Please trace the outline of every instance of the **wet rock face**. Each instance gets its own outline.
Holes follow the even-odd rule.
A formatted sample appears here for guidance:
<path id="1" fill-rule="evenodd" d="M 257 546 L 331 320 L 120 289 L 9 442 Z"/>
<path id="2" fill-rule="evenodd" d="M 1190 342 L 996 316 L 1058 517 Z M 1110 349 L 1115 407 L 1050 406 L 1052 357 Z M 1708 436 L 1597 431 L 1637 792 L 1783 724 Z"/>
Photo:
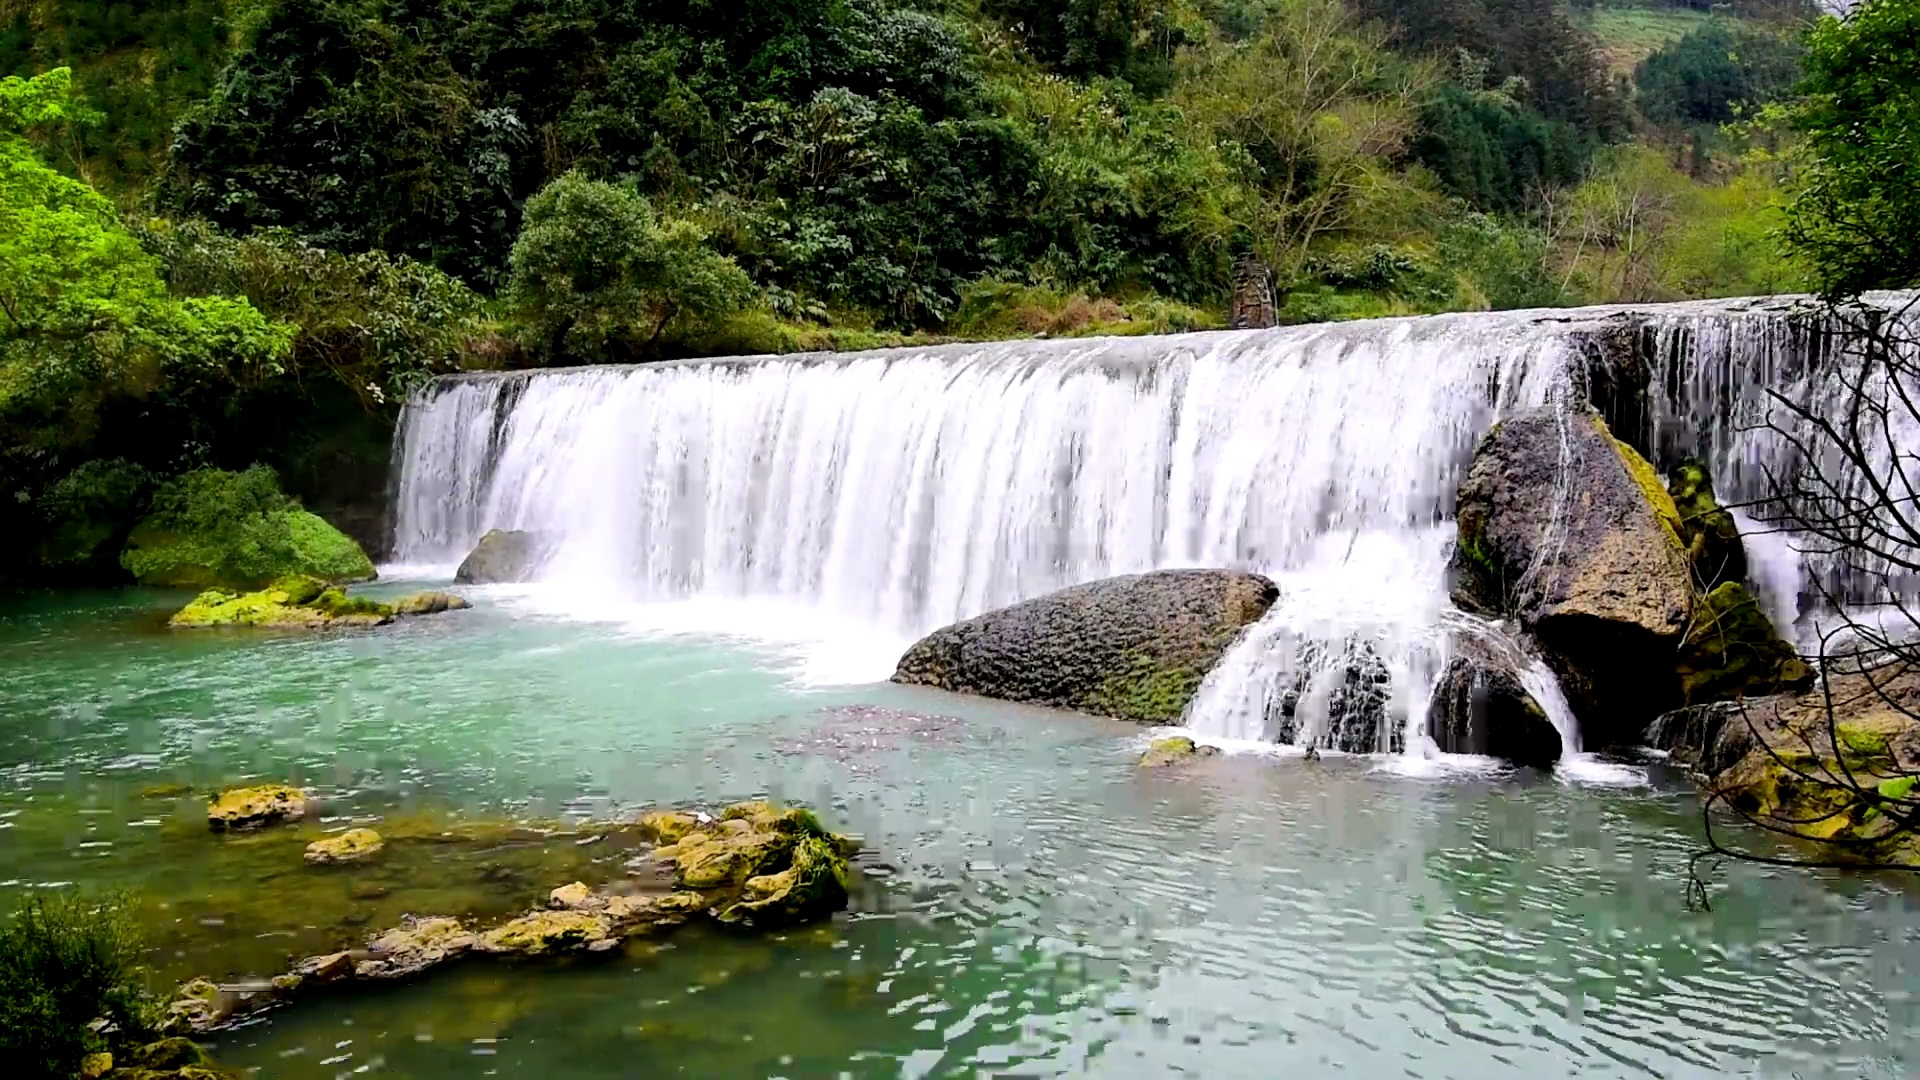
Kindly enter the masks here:
<path id="1" fill-rule="evenodd" d="M 1307 641 L 1298 646 L 1294 659 L 1292 680 L 1270 708 L 1269 720 L 1274 739 L 1281 743 L 1360 754 L 1404 752 L 1405 726 L 1392 710 L 1393 675 L 1372 644 L 1358 638 L 1339 643 Z M 1310 728 L 1314 729 L 1310 741 L 1302 738 Z"/>
<path id="2" fill-rule="evenodd" d="M 539 553 L 535 535 L 529 532 L 493 529 L 483 535 L 473 550 L 460 565 L 454 578 L 457 582 L 470 584 L 521 583 L 531 580 L 537 568 Z"/>
<path id="3" fill-rule="evenodd" d="M 1483 441 L 1458 495 L 1458 541 L 1450 570 L 1453 598 L 1465 610 L 1520 620 L 1560 678 L 1588 745 L 1596 747 L 1631 741 L 1654 716 L 1680 702 L 1672 660 L 1694 612 L 1694 590 L 1689 562 L 1678 534 L 1679 512 L 1649 463 L 1613 437 L 1591 410 L 1545 408 L 1517 414 L 1496 426 Z"/>
<path id="4" fill-rule="evenodd" d="M 1436 684 L 1429 705 L 1427 719 L 1429 735 L 1443 752 L 1499 757 L 1523 765 L 1546 769 L 1561 757 L 1561 740 L 1540 703 L 1526 690 L 1515 670 L 1492 655 L 1476 654 L 1453 657 Z"/>
<path id="5" fill-rule="evenodd" d="M 1275 584 L 1260 575 L 1224 570 L 1176 570 L 1113 578 L 1078 586 L 998 610 L 938 630 L 912 647 L 900 660 L 892 681 L 1149 723 L 1176 722 L 1204 678 L 1244 627 L 1262 617 L 1278 596 Z"/>

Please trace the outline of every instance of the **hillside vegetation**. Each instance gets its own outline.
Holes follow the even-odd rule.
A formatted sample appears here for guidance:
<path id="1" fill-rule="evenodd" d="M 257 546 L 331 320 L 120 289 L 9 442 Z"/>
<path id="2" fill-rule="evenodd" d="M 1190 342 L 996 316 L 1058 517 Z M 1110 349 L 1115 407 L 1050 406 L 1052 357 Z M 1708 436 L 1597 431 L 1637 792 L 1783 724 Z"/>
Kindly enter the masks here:
<path id="1" fill-rule="evenodd" d="M 1237 285 L 1267 281 L 1281 321 L 1604 301 L 1655 301 L 1860 282 L 1819 239 L 1843 206 L 1809 224 L 1790 217 L 1810 147 L 1824 147 L 1801 85 L 1814 10 L 1788 0 L 1641 7 L 1494 0 L 0 0 L 0 178 L 0 536 L 0 581 L 113 573 L 113 551 L 161 482 L 191 469 L 270 466 L 288 492 L 377 542 L 377 500 L 396 405 L 423 379 L 442 371 L 1032 334 L 1145 333 L 1225 325 Z M 1873 0 L 1905 18 L 1912 0 Z"/>

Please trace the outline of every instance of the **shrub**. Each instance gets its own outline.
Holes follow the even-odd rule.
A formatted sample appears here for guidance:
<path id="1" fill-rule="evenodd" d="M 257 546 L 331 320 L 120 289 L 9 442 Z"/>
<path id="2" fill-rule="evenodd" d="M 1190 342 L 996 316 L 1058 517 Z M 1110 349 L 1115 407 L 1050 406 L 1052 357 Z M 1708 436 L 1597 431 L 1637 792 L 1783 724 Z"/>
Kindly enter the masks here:
<path id="1" fill-rule="evenodd" d="M 10 924 L 0 927 L 0 1056 L 17 1075 L 59 1077 L 75 1075 L 85 1054 L 100 1047 L 101 1036 L 89 1029 L 92 1022 L 103 1017 L 121 1033 L 141 1034 L 150 1026 L 138 980 L 139 938 L 123 902 L 95 902 L 74 895 L 35 896 L 22 903 Z"/>
<path id="2" fill-rule="evenodd" d="M 363 551 L 349 538 L 283 494 L 271 469 L 255 466 L 240 473 L 208 468 L 189 472 L 161 486 L 154 494 L 151 514 L 135 528 L 121 557 L 122 565 L 144 584 L 198 587 L 255 588 L 288 574 L 303 573 L 337 582 L 373 578 L 375 569 Z"/>

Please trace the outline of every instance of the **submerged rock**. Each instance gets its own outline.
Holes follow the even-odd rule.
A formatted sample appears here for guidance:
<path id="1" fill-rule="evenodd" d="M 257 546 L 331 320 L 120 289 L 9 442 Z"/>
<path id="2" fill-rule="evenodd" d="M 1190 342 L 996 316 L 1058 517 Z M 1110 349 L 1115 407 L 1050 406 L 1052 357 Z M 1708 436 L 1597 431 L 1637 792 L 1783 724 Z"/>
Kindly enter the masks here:
<path id="1" fill-rule="evenodd" d="M 455 581 L 464 584 L 521 583 L 532 580 L 538 566 L 539 554 L 536 535 L 530 532 L 493 529 L 484 534 L 456 571 Z"/>
<path id="2" fill-rule="evenodd" d="M 1197 744 L 1190 738 L 1182 736 L 1153 740 L 1138 763 L 1140 768 L 1158 768 L 1185 763 L 1194 759 L 1216 756 L 1219 752 L 1215 747 Z"/>
<path id="3" fill-rule="evenodd" d="M 1628 742 L 1657 714 L 1679 703 L 1679 687 L 1671 662 L 1695 610 L 1690 562 L 1678 534 L 1680 514 L 1649 463 L 1611 435 L 1592 410 L 1547 407 L 1517 414 L 1499 424 L 1483 440 L 1458 495 L 1458 538 L 1451 570 L 1454 599 L 1466 610 L 1516 618 L 1530 632 L 1560 679 L 1589 746 Z"/>
<path id="4" fill-rule="evenodd" d="M 1264 616 L 1278 595 L 1273 583 L 1260 575 L 1226 570 L 1174 570 L 1112 578 L 1070 588 L 981 615 L 934 632 L 914 646 L 901 658 L 892 681 L 1149 723 L 1176 722 L 1204 678 L 1244 627 Z"/>
<path id="5" fill-rule="evenodd" d="M 306 863 L 314 865 L 322 865 L 352 863 L 367 860 L 381 852 L 385 842 L 375 830 L 364 828 L 354 828 L 340 834 L 315 841 L 307 846 L 304 855 Z"/>
<path id="6" fill-rule="evenodd" d="M 283 822 L 296 821 L 305 816 L 308 798 L 303 790 L 286 785 L 271 784 L 227 790 L 213 798 L 208 807 L 208 823 L 214 831 L 243 831 Z"/>

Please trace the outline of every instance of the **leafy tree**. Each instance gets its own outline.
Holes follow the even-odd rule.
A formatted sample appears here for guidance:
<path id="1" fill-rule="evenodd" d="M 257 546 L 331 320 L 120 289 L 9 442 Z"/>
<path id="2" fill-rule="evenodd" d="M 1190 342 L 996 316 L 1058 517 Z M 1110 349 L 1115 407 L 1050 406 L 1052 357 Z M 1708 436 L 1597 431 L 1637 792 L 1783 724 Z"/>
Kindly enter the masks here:
<path id="1" fill-rule="evenodd" d="M 1195 122 L 1194 136 L 1216 144 L 1243 184 L 1241 215 L 1254 232 L 1254 248 L 1275 270 L 1285 287 L 1304 279 L 1313 250 L 1323 242 L 1355 234 L 1364 225 L 1392 232 L 1432 201 L 1395 171 L 1391 163 L 1415 128 L 1417 104 L 1431 73 L 1388 52 L 1383 33 L 1355 18 L 1338 0 L 1283 0 L 1251 39 L 1221 43 L 1191 57 L 1175 100 Z"/>
<path id="2" fill-rule="evenodd" d="M 159 485 L 152 496 L 151 513 L 132 531 L 119 561 L 142 583 L 179 586 L 258 587 L 295 572 L 334 581 L 361 581 L 374 577 L 374 565 L 354 542 L 283 494 L 272 469 L 256 466 L 237 472 L 214 469 L 194 469 Z"/>
<path id="3" fill-rule="evenodd" d="M 1639 108 L 1649 119 L 1659 123 L 1715 125 L 1728 124 L 1747 111 L 1777 99 L 1790 90 L 1799 76 L 1800 42 L 1794 37 L 1764 29 L 1740 29 L 1719 21 L 1692 31 L 1649 56 L 1635 71 Z"/>
<path id="4" fill-rule="evenodd" d="M 676 332 L 703 330 L 753 297 L 753 285 L 736 264 L 707 245 L 707 233 L 690 220 L 659 217 L 646 199 L 629 188 L 570 174 L 547 186 L 526 205 L 524 228 L 512 252 L 511 296 L 525 314 L 537 348 L 549 359 L 568 357 L 624 361 L 657 354 L 664 340 Z"/>
<path id="5" fill-rule="evenodd" d="M 1848 296 L 1868 289 L 1909 287 L 1920 283 L 1920 0 L 1864 0 L 1843 17 L 1822 19 L 1810 33 L 1799 99 L 1769 114 L 1802 136 L 1783 235 L 1788 247 L 1806 259 L 1819 289 L 1832 296 Z"/>
<path id="6" fill-rule="evenodd" d="M 55 172 L 39 159 L 26 139 L 27 130 L 67 120 L 74 115 L 69 71 L 58 69 L 32 79 L 0 78 L 0 438 L 18 447 L 51 449 L 84 441 L 93 433 L 102 403 L 117 395 L 140 395 L 164 378 L 217 379 L 238 368 L 277 370 L 286 358 L 292 328 L 270 322 L 243 300 L 220 296 L 179 299 L 168 293 L 157 263 L 124 227 L 108 202 L 84 184 Z"/>
<path id="7" fill-rule="evenodd" d="M 1443 84 L 1421 110 L 1418 130 L 1409 141 L 1406 156 L 1430 170 L 1447 193 L 1462 199 L 1478 210 L 1512 213 L 1527 208 L 1541 190 L 1577 183 L 1595 147 L 1595 139 L 1565 121 L 1549 120 L 1503 91 L 1471 89 L 1452 82 Z"/>

